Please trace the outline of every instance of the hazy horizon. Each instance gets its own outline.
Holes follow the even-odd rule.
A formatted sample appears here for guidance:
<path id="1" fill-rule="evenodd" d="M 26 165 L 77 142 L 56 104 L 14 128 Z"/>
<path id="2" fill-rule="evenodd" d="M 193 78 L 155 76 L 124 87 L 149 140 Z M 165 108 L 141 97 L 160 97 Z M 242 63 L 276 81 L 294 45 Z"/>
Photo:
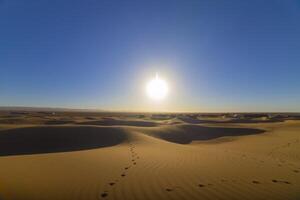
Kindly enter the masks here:
<path id="1" fill-rule="evenodd" d="M 289 114 L 287 113 L 294 114 L 300 114 L 300 112 L 296 111 L 206 111 L 208 112 L 202 111 L 193 110 L 189 111 L 180 110 L 166 111 L 162 110 L 158 111 L 153 111 L 147 110 L 149 111 L 141 110 L 121 110 L 94 108 L 85 108 L 57 107 L 52 107 L 30 106 L 0 106 L 0 111 L 23 111 L 28 112 L 26 111 L 32 112 L 30 111 L 37 112 L 41 111 L 44 112 L 65 112 L 63 111 L 69 112 L 67 111 L 74 112 L 89 112 L 110 113 L 191 113 L 206 114 L 210 114 L 231 113 L 260 113 L 264 114 L 264 113 L 285 114 Z"/>

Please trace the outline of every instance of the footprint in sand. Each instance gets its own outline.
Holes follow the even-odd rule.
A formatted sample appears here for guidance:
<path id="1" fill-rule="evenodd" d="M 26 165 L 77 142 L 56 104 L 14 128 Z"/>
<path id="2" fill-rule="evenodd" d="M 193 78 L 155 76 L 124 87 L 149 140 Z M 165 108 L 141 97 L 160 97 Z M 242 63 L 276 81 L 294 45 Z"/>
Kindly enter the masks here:
<path id="1" fill-rule="evenodd" d="M 299 173 L 299 170 L 293 170 L 293 172 L 298 173 Z"/>
<path id="2" fill-rule="evenodd" d="M 291 184 L 290 182 L 286 181 L 279 180 L 273 179 L 272 182 L 274 183 L 278 183 Z"/>
<path id="3" fill-rule="evenodd" d="M 260 182 L 255 180 L 253 180 L 252 183 L 255 184 L 260 184 Z"/>
<path id="4" fill-rule="evenodd" d="M 104 191 L 104 192 L 100 194 L 101 199 L 102 198 L 106 198 L 108 195 L 108 191 Z M 130 156 L 134 157 L 136 155 L 133 149 L 134 147 L 133 148 L 132 144 L 128 144 L 131 146 L 130 149 L 132 155 Z M 118 181 L 117 179 L 115 182 L 113 182 L 107 183 L 111 186 L 114 186 Z M 126 175 L 127 174 L 123 173 L 122 172 L 121 177 L 125 177 Z M 125 170 L 127 170 L 131 167 L 129 165 L 128 167 L 124 167 Z M 135 165 L 136 163 L 134 159 L 132 159 L 132 162 L 134 162 L 133 164 Z"/>
<path id="5" fill-rule="evenodd" d="M 198 187 L 213 186 L 213 184 L 209 183 L 207 184 L 206 185 L 204 184 L 198 184 Z"/>
<path id="6" fill-rule="evenodd" d="M 103 192 L 102 194 L 101 192 L 101 197 L 104 198 L 108 196 L 108 193 L 107 192 Z"/>
<path id="7" fill-rule="evenodd" d="M 168 192 L 170 192 L 174 190 L 170 188 L 169 188 L 164 189 Z"/>

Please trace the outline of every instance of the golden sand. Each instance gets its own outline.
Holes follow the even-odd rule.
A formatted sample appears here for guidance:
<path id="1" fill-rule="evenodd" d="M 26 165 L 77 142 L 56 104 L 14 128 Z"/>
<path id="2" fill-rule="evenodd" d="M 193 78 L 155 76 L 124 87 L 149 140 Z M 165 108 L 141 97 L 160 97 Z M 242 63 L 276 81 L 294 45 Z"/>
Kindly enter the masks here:
<path id="1" fill-rule="evenodd" d="M 188 199 L 229 199 L 292 199 L 296 200 L 300 198 L 300 121 L 295 120 L 273 121 L 246 123 L 228 123 L 207 121 L 195 120 L 189 121 L 181 117 L 171 117 L 164 119 L 152 119 L 148 117 L 115 116 L 109 117 L 62 115 L 60 116 L 23 116 L 13 123 L 11 117 L 8 121 L 0 123 L 0 199 L 18 200 L 79 199 L 86 200 L 109 199 L 136 200 L 147 199 Z"/>

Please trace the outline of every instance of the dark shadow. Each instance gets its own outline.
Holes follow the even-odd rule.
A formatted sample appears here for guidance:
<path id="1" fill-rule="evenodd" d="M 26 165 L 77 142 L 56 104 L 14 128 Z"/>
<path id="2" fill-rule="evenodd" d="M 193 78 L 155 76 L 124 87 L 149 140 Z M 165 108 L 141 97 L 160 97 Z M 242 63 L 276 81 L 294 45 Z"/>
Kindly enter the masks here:
<path id="1" fill-rule="evenodd" d="M 187 144 L 193 142 L 191 141 L 204 140 L 209 140 L 218 138 L 226 136 L 240 136 L 258 134 L 265 132 L 265 131 L 260 129 L 244 128 L 236 128 L 214 127 L 207 127 L 195 125 L 181 125 L 183 126 L 179 126 L 178 125 L 179 129 L 169 129 L 164 130 L 147 132 L 148 135 L 151 135 L 165 140 L 171 142 L 182 144 Z"/>
<path id="2" fill-rule="evenodd" d="M 119 120 L 110 118 L 106 118 L 104 119 L 95 121 L 91 121 L 81 122 L 77 124 L 92 125 L 110 126 L 129 126 L 146 127 L 153 127 L 158 125 L 157 123 L 149 121 L 143 121 L 125 120 Z"/>
<path id="3" fill-rule="evenodd" d="M 0 156 L 44 153 L 73 151 L 97 148 L 112 146 L 120 143 L 127 138 L 127 134 L 123 129 L 110 127 L 102 127 L 80 126 L 45 126 L 43 127 L 37 127 L 21 128 L 5 130 L 0 131 Z"/>
<path id="4" fill-rule="evenodd" d="M 48 125 L 52 125 L 67 124 L 72 123 L 75 121 L 71 120 L 48 120 L 47 122 L 46 120 L 44 124 Z"/>

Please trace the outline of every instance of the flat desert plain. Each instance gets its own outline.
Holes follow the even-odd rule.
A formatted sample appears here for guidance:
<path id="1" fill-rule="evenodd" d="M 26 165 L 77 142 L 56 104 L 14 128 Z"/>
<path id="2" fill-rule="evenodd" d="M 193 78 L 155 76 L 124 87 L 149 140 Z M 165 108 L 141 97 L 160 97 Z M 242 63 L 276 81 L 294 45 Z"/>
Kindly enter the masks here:
<path id="1" fill-rule="evenodd" d="M 291 115 L 255 114 L 155 114 L 64 112 L 17 112 L 1 111 L 0 119 L 0 200 L 75 200 L 79 199 L 86 200 L 109 199 L 131 200 L 184 199 L 188 200 L 197 199 L 216 199 L 220 200 L 245 199 L 253 200 L 258 199 L 286 200 L 291 199 L 300 199 L 300 122 L 299 117 Z"/>

